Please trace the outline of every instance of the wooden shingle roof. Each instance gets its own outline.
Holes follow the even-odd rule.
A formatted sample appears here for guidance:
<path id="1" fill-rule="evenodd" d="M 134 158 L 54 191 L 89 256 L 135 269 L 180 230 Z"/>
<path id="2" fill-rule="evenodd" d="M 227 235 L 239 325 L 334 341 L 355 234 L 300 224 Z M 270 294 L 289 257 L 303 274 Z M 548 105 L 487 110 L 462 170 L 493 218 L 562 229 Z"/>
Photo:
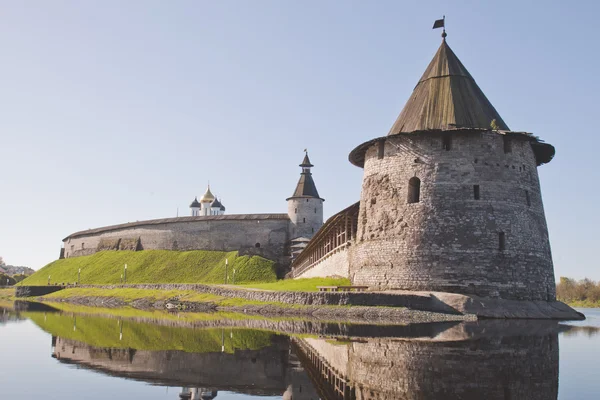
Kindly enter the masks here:
<path id="1" fill-rule="evenodd" d="M 493 106 L 486 97 L 473 78 L 444 39 L 441 45 L 416 86 L 413 92 L 390 131 L 388 135 L 430 130 L 449 130 L 464 128 L 490 129 L 492 121 L 495 120 L 495 129 L 504 130 L 510 130 Z"/>

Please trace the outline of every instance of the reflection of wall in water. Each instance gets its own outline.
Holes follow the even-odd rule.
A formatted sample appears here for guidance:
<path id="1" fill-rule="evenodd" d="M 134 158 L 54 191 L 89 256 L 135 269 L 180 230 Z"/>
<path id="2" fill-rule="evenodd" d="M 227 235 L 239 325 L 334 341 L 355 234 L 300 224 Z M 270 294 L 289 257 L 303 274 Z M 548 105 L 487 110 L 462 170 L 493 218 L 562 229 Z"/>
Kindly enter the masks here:
<path id="1" fill-rule="evenodd" d="M 156 351 L 94 347 L 74 340 L 57 337 L 52 338 L 53 356 L 63 362 L 72 363 L 111 375 L 141 380 L 160 385 L 182 386 L 183 399 L 198 400 L 203 399 L 210 393 L 218 394 L 218 389 L 256 395 L 284 395 L 284 399 L 303 400 L 318 400 L 314 390 L 301 365 L 289 351 L 289 338 L 274 335 L 272 345 L 256 350 L 235 350 L 233 354 L 224 352 L 188 353 L 181 351 Z M 287 393 L 296 393 L 292 397 Z"/>
<path id="2" fill-rule="evenodd" d="M 377 400 L 458 399 L 480 399 L 491 400 L 524 399 L 541 400 L 556 399 L 558 390 L 558 341 L 557 334 L 538 336 L 482 338 L 476 340 L 447 342 L 408 340 L 369 339 L 364 342 L 334 344 L 318 339 L 302 340 L 302 344 L 307 345 L 328 363 L 328 367 L 340 374 L 351 383 L 354 394 L 344 398 L 360 400 Z"/>

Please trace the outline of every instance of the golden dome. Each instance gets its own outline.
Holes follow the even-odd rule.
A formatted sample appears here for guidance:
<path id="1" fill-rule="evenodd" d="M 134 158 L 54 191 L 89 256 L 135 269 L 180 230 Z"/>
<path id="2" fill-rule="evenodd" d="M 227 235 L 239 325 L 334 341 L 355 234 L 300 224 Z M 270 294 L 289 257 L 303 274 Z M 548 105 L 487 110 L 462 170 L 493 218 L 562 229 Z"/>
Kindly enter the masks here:
<path id="1" fill-rule="evenodd" d="M 210 202 L 212 203 L 215 199 L 214 195 L 211 193 L 210 189 L 210 185 L 209 185 L 206 191 L 202 197 L 201 196 L 200 202 Z"/>

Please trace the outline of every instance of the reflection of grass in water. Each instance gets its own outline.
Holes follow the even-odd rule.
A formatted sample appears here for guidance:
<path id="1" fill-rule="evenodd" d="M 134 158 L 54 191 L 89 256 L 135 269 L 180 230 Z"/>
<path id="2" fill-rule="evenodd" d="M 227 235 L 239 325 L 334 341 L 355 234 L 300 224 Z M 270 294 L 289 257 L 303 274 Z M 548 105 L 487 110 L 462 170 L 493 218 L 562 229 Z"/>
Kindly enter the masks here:
<path id="1" fill-rule="evenodd" d="M 114 348 L 129 348 L 154 351 L 163 350 L 176 350 L 196 353 L 221 352 L 222 338 L 223 333 L 225 352 L 231 353 L 236 349 L 247 349 L 256 350 L 270 345 L 273 334 L 269 332 L 244 329 L 232 329 L 225 332 L 221 329 L 198 329 L 178 327 L 171 327 L 131 321 L 122 321 L 92 316 L 71 315 L 60 313 L 23 313 L 45 331 L 54 336 L 79 341 L 95 347 Z M 119 338 L 122 330 L 122 339 Z"/>
<path id="2" fill-rule="evenodd" d="M 26 285 L 46 285 L 50 274 L 52 283 L 72 283 L 77 281 L 79 267 L 81 270 L 81 283 L 88 284 L 119 284 L 126 263 L 127 265 L 127 283 L 223 283 L 224 277 L 225 259 L 229 260 L 229 274 L 235 267 L 236 271 L 236 283 L 261 282 L 276 281 L 275 262 L 256 256 L 239 256 L 238 252 L 206 251 L 201 250 L 189 251 L 145 250 L 143 251 L 103 251 L 90 255 L 57 260 L 47 265 L 19 284 Z"/>

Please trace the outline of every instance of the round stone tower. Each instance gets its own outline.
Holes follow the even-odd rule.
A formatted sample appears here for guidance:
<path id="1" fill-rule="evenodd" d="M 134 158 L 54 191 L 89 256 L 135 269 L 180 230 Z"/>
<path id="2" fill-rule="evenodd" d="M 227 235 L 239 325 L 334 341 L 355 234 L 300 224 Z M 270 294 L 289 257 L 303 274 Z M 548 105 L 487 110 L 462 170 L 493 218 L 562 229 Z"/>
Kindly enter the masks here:
<path id="1" fill-rule="evenodd" d="M 300 166 L 302 169 L 301 175 L 295 190 L 293 196 L 287 199 L 288 207 L 288 214 L 292 223 L 291 230 L 291 238 L 295 239 L 300 237 L 311 238 L 323 224 L 323 205 L 324 199 L 320 198 L 311 173 L 312 163 L 311 165 L 307 152 Z"/>
<path id="2" fill-rule="evenodd" d="M 552 259 L 537 170 L 539 165 L 549 162 L 554 155 L 554 148 L 528 133 L 511 131 L 444 40 L 387 136 L 374 139 L 359 146 L 350 153 L 350 162 L 364 168 L 356 245 L 351 249 L 350 272 L 353 284 L 382 289 L 396 288 L 410 290 L 439 291 L 526 300 L 555 300 L 555 285 Z"/>

